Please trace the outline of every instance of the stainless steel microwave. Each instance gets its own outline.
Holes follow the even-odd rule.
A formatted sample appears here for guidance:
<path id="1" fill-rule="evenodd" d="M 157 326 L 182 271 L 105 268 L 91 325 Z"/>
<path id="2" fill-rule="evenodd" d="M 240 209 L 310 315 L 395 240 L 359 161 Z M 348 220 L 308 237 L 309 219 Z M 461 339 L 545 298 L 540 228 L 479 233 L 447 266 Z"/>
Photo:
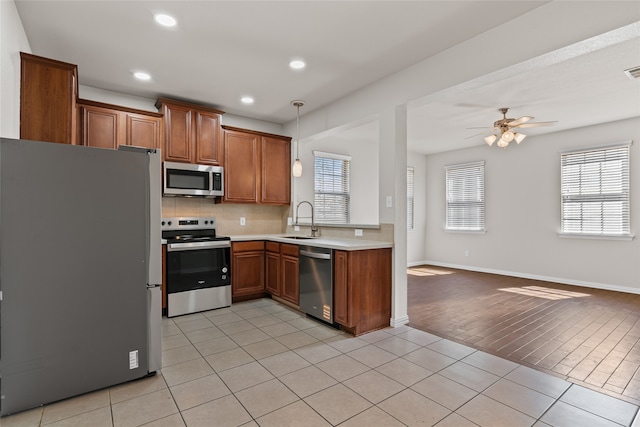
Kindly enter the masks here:
<path id="1" fill-rule="evenodd" d="M 183 196 L 190 197 L 195 196 L 211 198 L 224 195 L 224 174 L 223 167 L 217 166 L 203 165 L 172 162 L 163 162 L 164 176 L 163 196 Z"/>

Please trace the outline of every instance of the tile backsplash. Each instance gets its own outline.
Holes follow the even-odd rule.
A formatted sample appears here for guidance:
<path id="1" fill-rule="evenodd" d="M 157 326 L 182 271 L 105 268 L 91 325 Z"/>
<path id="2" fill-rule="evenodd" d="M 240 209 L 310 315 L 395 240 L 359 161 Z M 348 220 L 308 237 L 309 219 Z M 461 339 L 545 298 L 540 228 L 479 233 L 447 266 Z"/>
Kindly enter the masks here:
<path id="1" fill-rule="evenodd" d="M 295 232 L 292 226 L 287 226 L 287 219 L 290 214 L 290 206 L 274 206 L 254 204 L 228 204 L 215 203 L 213 199 L 176 197 L 162 197 L 162 217 L 199 217 L 212 216 L 216 218 L 218 235 L 242 235 L 265 234 L 278 234 L 282 233 L 304 235 L 310 235 L 310 226 L 300 225 L 300 231 Z M 383 241 L 393 241 L 393 224 L 382 224 L 376 228 L 363 228 L 363 237 L 355 237 L 354 230 L 358 226 L 350 227 L 341 227 L 319 226 L 319 237 L 357 239 Z M 245 218 L 245 226 L 240 224 L 240 218 Z"/>
<path id="2" fill-rule="evenodd" d="M 276 206 L 245 204 L 217 204 L 211 199 L 175 197 L 162 197 L 162 217 L 169 217 L 192 216 L 198 217 L 211 216 L 216 218 L 218 235 L 225 235 L 266 234 L 281 233 L 285 231 L 289 206 Z M 245 226 L 240 225 L 240 217 L 245 218 Z"/>

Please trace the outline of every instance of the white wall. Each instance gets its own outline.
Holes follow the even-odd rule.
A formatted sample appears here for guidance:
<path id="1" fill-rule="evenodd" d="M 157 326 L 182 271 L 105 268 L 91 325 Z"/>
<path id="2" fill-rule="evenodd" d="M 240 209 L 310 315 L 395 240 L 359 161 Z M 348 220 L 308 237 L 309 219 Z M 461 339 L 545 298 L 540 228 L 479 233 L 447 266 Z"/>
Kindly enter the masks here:
<path id="1" fill-rule="evenodd" d="M 407 263 L 409 266 L 422 264 L 426 259 L 426 251 L 425 239 L 429 237 L 426 234 L 427 206 L 427 194 L 426 163 L 427 159 L 425 155 L 419 153 L 409 152 L 407 156 L 407 167 L 414 167 L 414 230 L 407 230 Z"/>
<path id="2" fill-rule="evenodd" d="M 527 138 L 521 145 L 511 145 L 505 149 L 483 145 L 473 148 L 426 156 L 427 185 L 426 260 L 434 264 L 526 277 L 538 278 L 567 283 L 640 293 L 640 184 L 640 178 L 640 117 L 627 120 Z M 631 150 L 631 232 L 637 236 L 632 241 L 562 238 L 557 235 L 560 229 L 560 150 L 591 147 L 633 139 Z M 448 233 L 444 231 L 445 219 L 445 201 L 444 165 L 485 160 L 486 234 Z M 468 250 L 469 256 L 463 254 Z"/>
<path id="3" fill-rule="evenodd" d="M 0 136 L 8 138 L 19 138 L 20 130 L 20 52 L 31 53 L 31 49 L 14 2 L 7 0 L 2 0 L 0 4 Z"/>

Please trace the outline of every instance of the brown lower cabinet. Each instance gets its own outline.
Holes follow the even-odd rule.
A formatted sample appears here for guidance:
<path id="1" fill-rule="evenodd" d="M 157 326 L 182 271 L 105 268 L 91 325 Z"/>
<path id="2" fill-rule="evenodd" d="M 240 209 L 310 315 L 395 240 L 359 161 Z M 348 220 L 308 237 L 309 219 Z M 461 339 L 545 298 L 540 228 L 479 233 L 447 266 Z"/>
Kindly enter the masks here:
<path id="1" fill-rule="evenodd" d="M 281 298 L 294 304 L 299 306 L 299 245 L 281 244 L 280 252 L 281 288 Z"/>
<path id="2" fill-rule="evenodd" d="M 345 331 L 357 335 L 389 326 L 391 315 L 391 271 L 392 253 L 390 248 L 349 251 L 334 250 L 334 321 L 342 326 Z M 299 245 L 259 241 L 247 242 L 232 242 L 232 294 L 234 302 L 263 297 L 266 293 L 299 306 Z"/>
<path id="3" fill-rule="evenodd" d="M 389 326 L 391 315 L 391 249 L 377 249 L 353 251 L 334 251 L 334 322 L 341 324 L 346 331 L 356 335 Z"/>
<path id="4" fill-rule="evenodd" d="M 299 305 L 299 274 L 298 245 L 284 244 L 266 241 L 265 244 L 265 291 L 273 296 L 279 297 L 295 305 Z"/>
<path id="5" fill-rule="evenodd" d="M 280 273 L 281 269 L 280 243 L 270 242 L 266 242 L 266 251 L 265 255 L 266 259 L 266 279 L 265 288 L 267 292 L 274 296 L 281 296 L 281 277 Z"/>
<path id="6" fill-rule="evenodd" d="M 260 297 L 265 294 L 265 241 L 247 241 L 245 242 L 232 242 L 231 253 L 231 268 L 232 298 L 233 302 Z"/>

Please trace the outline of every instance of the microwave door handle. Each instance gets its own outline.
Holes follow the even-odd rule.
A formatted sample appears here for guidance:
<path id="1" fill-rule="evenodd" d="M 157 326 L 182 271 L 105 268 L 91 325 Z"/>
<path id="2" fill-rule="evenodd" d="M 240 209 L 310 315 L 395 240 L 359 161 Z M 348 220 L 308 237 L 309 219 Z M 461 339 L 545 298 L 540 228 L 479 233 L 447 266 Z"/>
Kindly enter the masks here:
<path id="1" fill-rule="evenodd" d="M 208 177 L 209 175 L 209 186 L 208 190 L 211 191 L 215 190 L 214 189 L 213 184 L 214 186 L 214 174 L 213 172 L 209 172 Z"/>

